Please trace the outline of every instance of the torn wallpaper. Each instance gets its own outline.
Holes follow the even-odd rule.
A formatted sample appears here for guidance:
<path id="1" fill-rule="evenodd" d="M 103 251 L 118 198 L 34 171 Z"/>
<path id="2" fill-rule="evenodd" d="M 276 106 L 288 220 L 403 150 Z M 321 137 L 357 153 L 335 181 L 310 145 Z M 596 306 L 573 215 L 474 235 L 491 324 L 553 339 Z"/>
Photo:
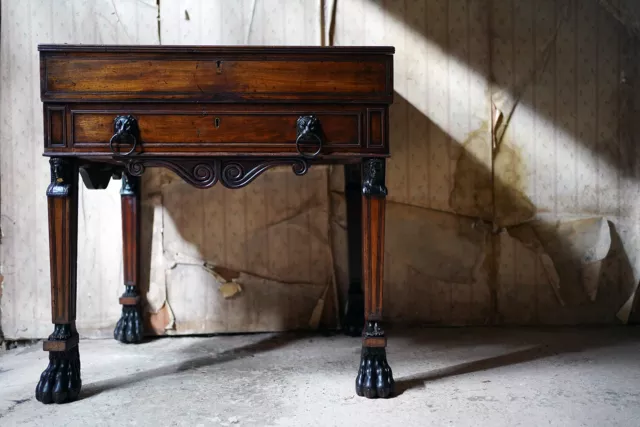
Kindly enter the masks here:
<path id="1" fill-rule="evenodd" d="M 637 152 L 639 86 L 637 25 L 640 7 L 636 1 L 574 0 L 295 0 L 177 0 L 158 3 L 154 0 L 78 1 L 2 1 L 0 106 L 3 123 L 0 132 L 2 298 L 0 302 L 2 331 L 7 339 L 44 337 L 50 333 L 49 274 L 44 190 L 48 181 L 47 163 L 41 157 L 42 125 L 36 43 L 213 44 L 395 45 L 395 102 L 390 111 L 391 155 L 387 175 L 389 189 L 385 275 L 385 313 L 392 323 L 458 325 L 511 324 L 606 324 L 633 321 L 640 270 L 640 169 Z M 334 327 L 348 284 L 342 170 L 315 167 L 305 178 L 274 169 L 243 190 L 195 190 L 168 172 L 152 171 L 144 176 L 143 225 L 143 281 L 149 330 L 159 335 Z M 81 190 L 78 325 L 83 336 L 108 337 L 119 316 L 122 273 L 118 181 L 104 191 Z"/>

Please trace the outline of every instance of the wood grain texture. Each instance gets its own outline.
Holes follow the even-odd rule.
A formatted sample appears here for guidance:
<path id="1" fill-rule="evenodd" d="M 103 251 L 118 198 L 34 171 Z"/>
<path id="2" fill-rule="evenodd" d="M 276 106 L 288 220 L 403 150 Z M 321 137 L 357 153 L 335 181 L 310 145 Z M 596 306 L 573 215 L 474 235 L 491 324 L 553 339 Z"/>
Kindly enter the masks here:
<path id="1" fill-rule="evenodd" d="M 66 107 L 56 103 L 55 108 L 67 110 L 63 125 L 65 138 L 58 144 L 52 144 L 53 138 L 51 125 L 45 128 L 45 155 L 59 156 L 81 154 L 85 157 L 113 157 L 108 143 L 114 132 L 114 119 L 118 116 L 131 115 L 135 117 L 140 129 L 138 145 L 135 151 L 138 155 L 157 154 L 219 156 L 228 156 L 264 154 L 289 156 L 296 153 L 296 120 L 303 115 L 314 115 L 319 121 L 323 147 L 319 154 L 320 158 L 343 158 L 366 154 L 371 157 L 389 155 L 388 137 L 385 124 L 388 120 L 388 108 L 368 105 L 334 104 L 317 105 L 303 104 L 272 105 L 266 104 L 190 104 L 161 103 L 153 104 L 70 104 Z M 301 145 L 305 151 L 314 147 L 314 141 L 302 141 Z M 128 151 L 130 145 L 123 145 L 121 150 Z"/>
<path id="2" fill-rule="evenodd" d="M 131 176 L 126 178 L 129 182 L 127 188 L 131 189 L 125 193 L 124 188 L 121 194 L 122 228 L 123 254 L 123 269 L 124 285 L 135 287 L 139 286 L 140 274 L 140 223 L 141 219 L 140 202 L 140 178 Z M 123 303 L 121 298 L 121 304 L 127 304 Z"/>
<path id="3" fill-rule="evenodd" d="M 47 190 L 49 225 L 49 233 L 52 323 L 57 324 L 73 324 L 76 318 L 77 268 L 77 236 L 78 228 L 77 224 L 78 204 L 78 168 L 76 160 L 51 158 L 52 178 L 51 183 Z"/>
<path id="4" fill-rule="evenodd" d="M 43 341 L 43 350 L 53 352 L 62 352 L 67 351 L 77 346 L 79 342 L 79 337 L 77 333 L 75 333 L 69 338 L 65 340 L 47 340 Z"/>
<path id="5" fill-rule="evenodd" d="M 364 101 L 388 103 L 392 100 L 393 94 L 389 71 L 392 66 L 392 49 L 375 48 L 370 52 L 365 48 L 338 49 L 307 47 L 288 52 L 284 49 L 254 48 L 245 51 L 241 48 L 219 50 L 196 47 L 177 48 L 149 47 L 154 53 L 134 48 L 84 47 L 80 50 L 58 46 L 40 47 L 43 72 L 41 94 L 43 101 L 118 100 L 169 100 L 223 102 L 246 100 L 257 100 L 265 102 L 287 102 L 291 100 L 322 102 L 338 100 L 349 102 Z"/>
<path id="6" fill-rule="evenodd" d="M 148 109 L 142 112 L 139 106 L 122 111 L 102 112 L 73 112 L 73 144 L 76 149 L 98 145 L 104 146 L 113 133 L 113 121 L 115 116 L 127 111 L 135 116 L 139 123 L 143 149 L 162 149 L 172 145 L 181 146 L 200 146 L 222 144 L 228 145 L 233 144 L 260 144 L 293 146 L 296 136 L 295 123 L 304 107 L 293 108 L 287 112 L 232 113 L 223 111 L 219 112 L 184 112 L 177 110 L 156 114 Z M 331 113 L 311 112 L 320 120 L 324 136 L 323 143 L 327 145 L 360 146 L 360 112 L 337 111 Z"/>
<path id="7" fill-rule="evenodd" d="M 362 202 L 362 257 L 364 298 L 365 306 L 365 335 L 384 336 L 382 329 L 378 329 L 378 321 L 382 320 L 384 268 L 385 222 L 385 213 L 387 190 L 385 184 L 385 160 L 374 158 L 364 159 L 362 166 L 362 182 L 361 186 Z"/>
<path id="8" fill-rule="evenodd" d="M 379 320 L 382 316 L 383 296 L 383 273 L 384 251 L 384 219 L 386 200 L 383 198 L 376 198 L 363 196 L 363 218 L 362 222 L 363 232 L 363 282 L 365 298 L 365 319 Z"/>
<path id="9" fill-rule="evenodd" d="M 388 155 L 388 144 L 379 131 L 377 144 L 367 149 L 368 116 L 364 107 L 352 106 L 315 107 L 306 105 L 281 107 L 258 106 L 213 108 L 205 106 L 194 106 L 186 108 L 171 104 L 164 106 L 146 107 L 141 105 L 114 107 L 106 105 L 102 108 L 90 109 L 71 107 L 67 122 L 71 131 L 69 136 L 71 151 L 64 145 L 52 146 L 45 148 L 45 154 L 61 154 L 69 152 L 90 155 L 111 155 L 109 141 L 114 132 L 113 125 L 116 116 L 132 114 L 136 119 L 140 128 L 138 145 L 135 152 L 139 154 L 168 153 L 189 153 L 206 155 L 251 154 L 258 152 L 287 155 L 296 154 L 296 120 L 302 115 L 313 115 L 319 120 L 322 143 L 321 156 L 351 155 L 365 152 L 373 155 Z M 307 151 L 314 147 L 315 141 L 303 140 L 300 145 Z M 122 150 L 128 151 L 128 145 L 124 145 Z M 380 109 L 382 115 L 386 109 Z"/>

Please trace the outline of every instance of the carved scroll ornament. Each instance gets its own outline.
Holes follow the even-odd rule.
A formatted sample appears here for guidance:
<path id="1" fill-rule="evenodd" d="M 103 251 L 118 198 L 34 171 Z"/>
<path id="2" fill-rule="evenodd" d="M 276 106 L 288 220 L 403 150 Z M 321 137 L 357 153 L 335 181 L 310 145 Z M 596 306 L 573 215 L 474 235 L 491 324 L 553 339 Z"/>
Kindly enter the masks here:
<path id="1" fill-rule="evenodd" d="M 142 176 L 146 167 L 164 167 L 173 171 L 188 183 L 198 188 L 208 188 L 214 185 L 219 181 L 226 187 L 232 189 L 244 187 L 268 169 L 278 166 L 290 165 L 295 175 L 305 175 L 310 166 L 306 160 L 299 158 L 253 159 L 218 159 L 158 158 L 136 158 L 125 161 L 127 172 L 134 176 Z"/>

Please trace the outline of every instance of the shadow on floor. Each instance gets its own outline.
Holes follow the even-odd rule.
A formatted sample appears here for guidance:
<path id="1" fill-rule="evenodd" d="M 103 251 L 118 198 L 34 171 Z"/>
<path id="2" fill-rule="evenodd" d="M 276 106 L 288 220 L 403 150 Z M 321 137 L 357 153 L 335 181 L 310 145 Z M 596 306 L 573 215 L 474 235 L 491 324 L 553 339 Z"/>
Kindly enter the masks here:
<path id="1" fill-rule="evenodd" d="M 531 348 L 488 358 L 477 360 L 430 371 L 416 375 L 396 379 L 396 395 L 400 395 L 406 391 L 412 389 L 424 388 L 428 382 L 455 376 L 478 372 L 531 361 L 557 354 L 557 352 L 545 346 L 538 346 Z"/>
<path id="2" fill-rule="evenodd" d="M 396 379 L 396 395 L 400 395 L 408 390 L 424 388 L 430 382 L 452 377 L 515 365 L 567 353 L 581 353 L 590 350 L 612 346 L 631 340 L 637 340 L 640 335 L 640 329 L 627 327 L 621 328 L 586 328 L 593 331 L 593 335 L 585 336 L 585 328 L 554 328 L 544 329 L 478 328 L 444 329 L 434 329 L 425 334 L 413 335 L 399 331 L 399 337 L 405 336 L 415 343 L 417 347 L 427 346 L 430 350 L 444 351 L 468 348 L 471 352 L 475 346 L 484 345 L 529 347 L 491 357 L 466 362 Z"/>
<path id="3" fill-rule="evenodd" d="M 452 377 L 505 367 L 569 353 L 580 353 L 590 350 L 618 345 L 625 342 L 636 341 L 640 338 L 640 328 L 556 328 L 545 329 L 535 328 L 455 328 L 409 329 L 391 328 L 389 350 L 391 367 L 400 359 L 415 358 L 417 352 L 419 358 L 427 359 L 436 352 L 442 361 L 442 355 L 448 353 L 472 357 L 479 346 L 496 346 L 496 351 L 501 354 L 430 370 L 396 379 L 396 396 L 408 390 L 423 388 L 430 382 Z M 258 354 L 282 349 L 298 341 L 312 337 L 321 339 L 335 333 L 285 333 L 270 336 L 251 344 L 217 353 L 194 357 L 186 361 L 129 375 L 87 384 L 81 394 L 81 400 L 111 389 L 122 387 L 146 380 L 254 356 Z M 343 338 L 353 341 L 354 353 L 350 353 L 349 357 L 354 357 L 353 371 L 354 379 L 357 371 L 357 357 L 360 338 Z M 394 342 L 398 343 L 399 352 L 394 354 Z M 194 348 L 185 348 L 184 352 L 193 352 Z M 405 349 L 410 349 L 408 357 Z"/>
<path id="4" fill-rule="evenodd" d="M 253 356 L 254 355 L 282 348 L 300 339 L 308 337 L 308 334 L 283 334 L 269 337 L 251 344 L 217 353 L 195 357 L 183 362 L 148 370 L 130 375 L 91 383 L 83 387 L 81 392 L 80 399 L 88 398 L 110 389 L 122 387 L 146 380 L 172 374 L 214 365 Z M 190 350 L 186 349 L 183 351 L 187 352 Z"/>

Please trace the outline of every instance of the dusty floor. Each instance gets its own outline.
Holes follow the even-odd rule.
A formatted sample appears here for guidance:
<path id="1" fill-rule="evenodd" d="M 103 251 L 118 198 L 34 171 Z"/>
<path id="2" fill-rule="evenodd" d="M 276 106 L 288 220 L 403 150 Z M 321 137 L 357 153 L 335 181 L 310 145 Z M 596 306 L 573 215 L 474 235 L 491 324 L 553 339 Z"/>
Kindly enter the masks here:
<path id="1" fill-rule="evenodd" d="M 391 331 L 388 354 L 400 394 L 389 400 L 365 400 L 354 395 L 354 379 L 359 358 L 358 339 L 336 336 L 329 337 L 291 334 L 159 339 L 135 346 L 126 346 L 110 340 L 81 341 L 83 388 L 80 400 L 71 404 L 43 406 L 33 398 L 33 390 L 47 357 L 39 345 L 11 350 L 0 355 L 0 426 L 68 425 L 205 426 L 448 426 L 640 426 L 640 328 L 613 329 L 433 329 L 407 332 Z"/>

